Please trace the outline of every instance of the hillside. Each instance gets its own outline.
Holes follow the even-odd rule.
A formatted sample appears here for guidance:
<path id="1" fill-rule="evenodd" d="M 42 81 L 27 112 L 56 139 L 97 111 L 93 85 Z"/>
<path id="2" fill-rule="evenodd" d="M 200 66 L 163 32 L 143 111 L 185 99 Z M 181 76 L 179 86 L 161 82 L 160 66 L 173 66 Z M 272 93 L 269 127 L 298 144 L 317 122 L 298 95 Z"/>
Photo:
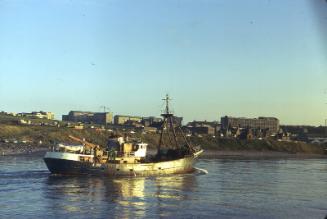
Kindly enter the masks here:
<path id="1" fill-rule="evenodd" d="M 34 126 L 5 124 L 0 124 L 0 150 L 9 149 L 14 150 L 24 145 L 24 150 L 28 149 L 28 147 L 39 148 L 46 148 L 60 142 L 75 143 L 67 136 L 72 135 L 79 138 L 83 138 L 93 143 L 105 146 L 108 138 L 110 137 L 111 133 L 107 131 L 101 131 L 94 129 L 88 129 L 78 130 L 70 128 L 62 127 Z M 325 154 L 326 150 L 325 149 L 326 145 L 316 145 L 299 142 L 282 142 L 271 140 L 254 140 L 248 141 L 244 140 L 215 138 L 208 136 L 206 137 L 192 137 L 188 139 L 194 144 L 192 145 L 201 145 L 201 147 L 207 150 L 226 151 L 268 151 L 292 153 L 319 154 Z M 155 148 L 159 141 L 159 134 L 142 134 L 138 133 L 131 136 L 149 143 L 149 148 Z M 164 138 L 165 143 L 169 141 Z"/>
<path id="2" fill-rule="evenodd" d="M 201 145 L 201 147 L 207 150 L 228 151 L 272 151 L 277 152 L 296 153 L 319 154 L 325 154 L 326 152 L 327 145 L 321 145 L 309 144 L 302 142 L 288 142 L 284 141 L 282 142 L 271 139 L 267 140 L 242 140 L 231 138 L 228 139 L 224 138 L 214 138 L 210 136 L 204 137 L 192 137 L 188 140 L 194 145 Z M 149 134 L 142 136 L 142 139 L 152 145 L 159 141 L 159 135 Z"/>
<path id="3" fill-rule="evenodd" d="M 38 126 L 24 126 L 16 125 L 0 124 L 0 138 L 2 141 L 7 140 L 11 142 L 16 141 L 20 142 L 25 141 L 31 144 L 40 144 L 41 148 L 42 146 L 46 147 L 60 142 L 74 143 L 68 136 L 71 135 L 75 136 L 79 138 L 84 138 L 88 141 L 101 145 L 105 145 L 107 140 L 109 136 L 109 132 L 101 132 L 94 129 L 78 130 L 70 128 L 60 127 L 61 128 L 56 127 Z"/>

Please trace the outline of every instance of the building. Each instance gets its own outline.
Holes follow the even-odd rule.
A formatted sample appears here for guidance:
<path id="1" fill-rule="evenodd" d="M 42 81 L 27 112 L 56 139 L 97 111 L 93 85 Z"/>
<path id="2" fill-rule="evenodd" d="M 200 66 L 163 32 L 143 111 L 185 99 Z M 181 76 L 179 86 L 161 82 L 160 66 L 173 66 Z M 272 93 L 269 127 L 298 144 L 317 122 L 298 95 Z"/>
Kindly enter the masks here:
<path id="1" fill-rule="evenodd" d="M 201 135 L 199 134 L 208 135 L 215 135 L 215 128 L 210 126 L 198 126 L 194 127 L 187 127 L 188 130 L 194 135 Z"/>
<path id="2" fill-rule="evenodd" d="M 16 115 L 23 117 L 27 117 L 37 119 L 43 119 L 54 120 L 54 113 L 50 112 L 39 111 L 39 112 L 34 111 L 30 113 L 24 113 L 26 112 L 20 113 L 19 113 Z"/>
<path id="3" fill-rule="evenodd" d="M 267 130 L 271 134 L 275 134 L 278 132 L 279 128 L 279 121 L 277 118 L 271 117 L 245 118 L 241 117 L 240 118 L 232 117 L 224 116 L 226 117 L 221 117 L 221 128 L 227 130 L 231 128 L 247 128 L 256 129 Z"/>
<path id="4" fill-rule="evenodd" d="M 121 115 L 115 115 L 114 118 L 114 124 L 117 125 L 123 125 L 128 122 L 132 122 L 141 123 L 142 119 L 142 117 L 135 116 Z"/>
<path id="5" fill-rule="evenodd" d="M 65 121 L 75 122 L 100 124 L 101 125 L 112 124 L 112 120 L 113 116 L 112 113 L 108 112 L 98 112 L 80 111 L 71 111 L 67 114 L 69 115 L 64 115 L 62 116 L 62 120 Z"/>
<path id="6" fill-rule="evenodd" d="M 93 112 L 81 111 L 71 111 L 67 114 L 69 115 L 63 115 L 62 118 L 63 121 L 77 122 L 86 123 L 90 123 L 92 122 L 92 118 L 94 114 Z"/>
<path id="7" fill-rule="evenodd" d="M 153 126 L 157 127 L 155 126 L 159 126 L 156 124 L 161 124 L 162 122 L 162 118 L 159 118 L 151 116 L 149 117 L 143 117 L 142 120 L 142 124 L 146 127 Z"/>
<path id="8" fill-rule="evenodd" d="M 192 121 L 194 122 L 189 122 L 186 127 L 188 130 L 194 134 L 203 134 L 212 135 L 216 135 L 216 134 L 220 129 L 220 125 L 218 122 L 214 121 L 210 122 L 211 121 Z"/>
<path id="9" fill-rule="evenodd" d="M 98 124 L 106 125 L 107 124 L 112 124 L 113 118 L 113 117 L 112 113 L 102 112 L 103 113 L 99 112 L 101 113 L 94 113 L 92 120 L 93 123 Z"/>
<path id="10" fill-rule="evenodd" d="M 173 125 L 176 127 L 182 127 L 182 125 L 183 117 L 181 117 L 173 116 L 172 119 Z M 170 120 L 166 121 L 169 122 L 169 121 Z"/>
<path id="11" fill-rule="evenodd" d="M 251 128 L 246 128 L 241 130 L 239 135 L 237 136 L 239 139 L 246 140 L 251 140 L 255 138 L 253 137 L 255 137 L 253 132 Z"/>

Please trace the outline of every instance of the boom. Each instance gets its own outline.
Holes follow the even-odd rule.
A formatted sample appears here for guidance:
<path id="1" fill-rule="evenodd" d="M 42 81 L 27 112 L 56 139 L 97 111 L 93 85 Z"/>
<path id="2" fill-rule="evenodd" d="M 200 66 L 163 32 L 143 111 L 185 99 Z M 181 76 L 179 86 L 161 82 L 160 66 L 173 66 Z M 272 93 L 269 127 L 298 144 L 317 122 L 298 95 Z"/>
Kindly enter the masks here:
<path id="1" fill-rule="evenodd" d="M 89 149 L 93 149 L 98 147 L 98 145 L 88 142 L 79 138 L 75 137 L 71 135 L 69 135 L 69 139 L 70 137 L 71 139 L 80 143 L 84 145 Z"/>

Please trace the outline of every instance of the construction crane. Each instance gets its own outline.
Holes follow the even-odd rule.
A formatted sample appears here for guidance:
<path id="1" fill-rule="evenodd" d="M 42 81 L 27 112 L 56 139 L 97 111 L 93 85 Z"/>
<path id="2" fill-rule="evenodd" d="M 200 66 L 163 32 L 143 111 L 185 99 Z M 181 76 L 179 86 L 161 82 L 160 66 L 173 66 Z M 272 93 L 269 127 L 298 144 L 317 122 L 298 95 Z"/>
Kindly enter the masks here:
<path id="1" fill-rule="evenodd" d="M 106 106 L 100 106 L 101 110 L 102 108 L 104 113 L 105 113 L 111 110 L 110 109 L 110 108 Z"/>

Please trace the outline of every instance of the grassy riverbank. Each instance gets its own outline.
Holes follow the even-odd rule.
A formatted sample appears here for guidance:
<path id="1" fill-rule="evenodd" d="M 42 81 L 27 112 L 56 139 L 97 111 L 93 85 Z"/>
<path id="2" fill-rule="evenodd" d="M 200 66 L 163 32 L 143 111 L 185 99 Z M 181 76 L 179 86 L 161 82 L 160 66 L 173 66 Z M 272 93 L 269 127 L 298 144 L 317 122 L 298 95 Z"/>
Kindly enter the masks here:
<path id="1" fill-rule="evenodd" d="M 0 124 L 0 138 L 2 142 L 0 144 L 0 155 L 4 152 L 7 154 L 20 153 L 45 149 L 59 142 L 74 143 L 68 136 L 72 135 L 80 138 L 84 138 L 88 141 L 101 145 L 105 145 L 111 133 L 107 131 L 101 131 L 94 129 L 89 129 L 79 130 L 63 127 L 34 126 L 6 124 Z M 244 140 L 220 138 L 215 138 L 208 136 L 204 137 L 192 137 L 188 139 L 195 145 L 199 145 L 207 151 L 216 151 L 216 154 L 245 154 L 250 153 L 259 154 L 266 154 L 273 151 L 276 154 L 282 153 L 293 154 L 326 154 L 326 145 L 316 145 L 299 142 L 281 142 L 273 140 Z M 159 134 L 134 134 L 132 137 L 140 138 L 144 141 L 148 143 L 150 148 L 154 149 L 159 141 Z"/>
<path id="2" fill-rule="evenodd" d="M 302 142 L 298 142 L 278 141 L 272 139 L 264 140 L 241 140 L 233 138 L 214 138 L 211 136 L 200 137 L 191 137 L 189 140 L 195 145 L 201 145 L 201 147 L 208 151 L 234 151 L 241 152 L 239 151 L 266 152 L 280 152 L 292 154 L 300 153 L 309 154 L 327 154 L 325 148 L 327 148 L 327 145 L 322 145 L 310 144 Z M 143 140 L 151 144 L 153 144 L 158 141 L 159 137 L 160 136 L 151 134 L 142 136 Z"/>

